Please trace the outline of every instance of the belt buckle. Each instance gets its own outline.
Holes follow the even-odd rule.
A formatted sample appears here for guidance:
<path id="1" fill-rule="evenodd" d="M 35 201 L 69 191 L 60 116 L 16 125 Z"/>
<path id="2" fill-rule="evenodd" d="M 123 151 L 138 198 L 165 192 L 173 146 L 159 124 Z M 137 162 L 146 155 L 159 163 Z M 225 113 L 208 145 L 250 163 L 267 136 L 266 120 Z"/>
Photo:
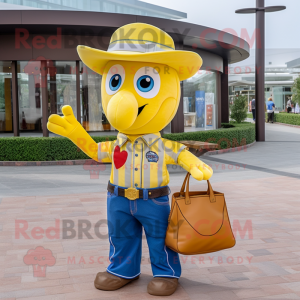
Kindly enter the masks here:
<path id="1" fill-rule="evenodd" d="M 131 187 L 125 190 L 125 197 L 129 199 L 130 200 L 135 200 L 139 198 L 139 190 L 138 190 L 134 188 Z"/>

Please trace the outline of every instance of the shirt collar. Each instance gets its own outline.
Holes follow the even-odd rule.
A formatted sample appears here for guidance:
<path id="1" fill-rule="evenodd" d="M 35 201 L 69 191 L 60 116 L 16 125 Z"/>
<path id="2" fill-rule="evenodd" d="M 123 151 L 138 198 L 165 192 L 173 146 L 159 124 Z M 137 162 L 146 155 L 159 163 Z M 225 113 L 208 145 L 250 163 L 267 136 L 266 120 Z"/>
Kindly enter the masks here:
<path id="1" fill-rule="evenodd" d="M 159 133 L 155 133 L 143 135 L 136 139 L 141 139 L 146 143 L 148 147 L 151 147 L 155 142 L 161 138 L 161 134 L 158 132 Z M 124 145 L 129 139 L 130 142 L 130 139 L 126 135 L 122 133 L 118 133 L 117 138 L 118 144 L 120 147 Z"/>

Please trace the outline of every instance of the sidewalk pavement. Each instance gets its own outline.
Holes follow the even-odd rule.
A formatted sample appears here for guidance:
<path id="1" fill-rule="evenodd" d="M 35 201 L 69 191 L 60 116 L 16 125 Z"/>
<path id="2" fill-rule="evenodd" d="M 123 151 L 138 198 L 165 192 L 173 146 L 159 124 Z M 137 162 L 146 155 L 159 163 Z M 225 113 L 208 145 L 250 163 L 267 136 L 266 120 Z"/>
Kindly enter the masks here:
<path id="1" fill-rule="evenodd" d="M 13 167 L 0 167 L 0 299 L 36 299 L 40 300 L 57 299 L 166 299 L 161 297 L 154 297 L 147 294 L 147 284 L 152 278 L 147 245 L 143 239 L 142 275 L 139 280 L 117 291 L 107 292 L 96 290 L 93 286 L 93 281 L 97 272 L 104 271 L 108 264 L 108 255 L 109 243 L 106 236 L 106 225 L 102 225 L 97 236 L 94 230 L 96 222 L 106 219 L 106 185 L 111 168 L 107 164 L 105 170 L 100 170 L 98 179 L 91 179 L 90 172 L 81 166 Z M 203 160 L 212 165 L 214 172 L 211 182 L 214 189 L 225 193 L 229 213 L 233 229 L 236 235 L 237 243 L 234 248 L 206 255 L 180 256 L 183 271 L 179 288 L 171 299 L 231 299 L 300 299 L 300 208 L 299 199 L 300 159 L 300 129 L 274 124 L 267 124 L 267 142 L 258 144 L 244 151 L 213 156 L 204 156 Z M 33 264 L 26 265 L 23 259 L 29 249 L 34 249 L 39 246 L 51 250 L 56 260 L 55 265 L 45 268 L 45 277 L 34 277 Z M 172 192 L 178 191 L 185 174 L 183 170 L 170 168 Z M 63 221 L 75 224 L 76 236 L 70 239 L 62 238 Z M 90 239 L 85 236 L 79 238 L 78 225 L 81 219 L 91 224 Z M 21 227 L 28 222 L 27 239 L 21 233 L 19 237 L 15 235 L 15 219 L 27 221 L 19 225 Z M 197 183 L 194 179 L 191 183 L 191 189 L 203 190 L 207 187 L 205 182 Z M 55 232 L 46 233 L 46 229 L 55 225 L 59 226 L 59 236 L 52 238 Z M 43 275 L 44 268 L 38 269 L 35 275 Z"/>

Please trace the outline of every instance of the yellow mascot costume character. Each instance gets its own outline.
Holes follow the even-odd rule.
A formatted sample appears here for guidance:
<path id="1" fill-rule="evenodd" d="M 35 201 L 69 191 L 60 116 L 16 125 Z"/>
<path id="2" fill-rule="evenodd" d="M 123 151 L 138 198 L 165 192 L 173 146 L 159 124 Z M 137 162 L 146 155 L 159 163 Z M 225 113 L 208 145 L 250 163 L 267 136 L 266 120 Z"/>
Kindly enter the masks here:
<path id="1" fill-rule="evenodd" d="M 104 112 L 111 125 L 119 131 L 117 140 L 96 144 L 76 119 L 70 106 L 63 106 L 62 111 L 64 116 L 51 115 L 47 126 L 50 131 L 69 138 L 89 156 L 99 162 L 111 162 L 112 166 L 107 197 L 107 212 L 110 249 L 109 254 L 110 264 L 105 272 L 98 273 L 94 282 L 96 289 L 107 290 L 116 290 L 139 278 L 142 252 L 142 229 L 144 229 L 149 249 L 153 278 L 148 285 L 148 294 L 166 296 L 175 292 L 181 272 L 178 254 L 165 246 L 165 238 L 170 210 L 168 196 L 170 192 L 168 185 L 169 181 L 168 164 L 179 164 L 197 180 L 208 180 L 212 175 L 212 169 L 186 150 L 184 145 L 162 138 L 159 132 L 170 123 L 177 111 L 180 99 L 180 82 L 193 76 L 202 65 L 202 58 L 194 52 L 176 50 L 173 40 L 168 34 L 156 27 L 141 23 L 134 23 L 122 27 L 115 31 L 110 41 L 108 51 L 103 51 L 80 45 L 77 49 L 80 57 L 89 68 L 102 75 L 102 104 Z"/>

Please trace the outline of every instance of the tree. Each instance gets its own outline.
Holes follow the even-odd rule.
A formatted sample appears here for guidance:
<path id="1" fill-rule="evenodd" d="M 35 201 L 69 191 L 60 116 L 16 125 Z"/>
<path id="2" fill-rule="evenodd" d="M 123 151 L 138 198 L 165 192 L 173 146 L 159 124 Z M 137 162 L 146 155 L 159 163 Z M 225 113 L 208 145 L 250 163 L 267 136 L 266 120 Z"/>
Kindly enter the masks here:
<path id="1" fill-rule="evenodd" d="M 293 95 L 292 97 L 292 101 L 295 105 L 297 102 L 300 106 L 300 77 L 299 77 L 297 78 L 296 78 L 292 87 L 292 91 Z"/>
<path id="2" fill-rule="evenodd" d="M 231 111 L 230 118 L 234 120 L 238 123 L 240 123 L 246 119 L 247 117 L 247 110 L 248 112 L 247 103 L 247 96 L 241 95 L 240 95 L 235 98 L 231 107 Z"/>

